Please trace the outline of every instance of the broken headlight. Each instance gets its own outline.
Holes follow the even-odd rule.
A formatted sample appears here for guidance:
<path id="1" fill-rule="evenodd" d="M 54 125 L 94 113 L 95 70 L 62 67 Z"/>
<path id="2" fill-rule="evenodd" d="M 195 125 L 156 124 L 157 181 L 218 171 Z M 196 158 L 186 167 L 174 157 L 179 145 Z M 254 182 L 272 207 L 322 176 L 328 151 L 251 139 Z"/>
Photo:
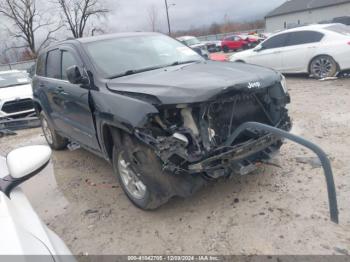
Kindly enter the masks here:
<path id="1" fill-rule="evenodd" d="M 284 92 L 286 95 L 288 93 L 288 89 L 286 80 L 285 76 L 281 75 L 281 85 Z"/>

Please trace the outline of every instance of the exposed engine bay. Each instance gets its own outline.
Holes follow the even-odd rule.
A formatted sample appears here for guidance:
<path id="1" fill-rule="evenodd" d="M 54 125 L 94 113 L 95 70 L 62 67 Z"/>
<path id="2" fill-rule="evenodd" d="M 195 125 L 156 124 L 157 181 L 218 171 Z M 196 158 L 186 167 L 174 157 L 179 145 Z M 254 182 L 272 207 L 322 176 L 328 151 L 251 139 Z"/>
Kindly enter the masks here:
<path id="1" fill-rule="evenodd" d="M 273 86 L 259 89 L 250 89 L 229 91 L 221 94 L 204 103 L 186 104 L 181 104 L 174 106 L 165 106 L 159 109 L 160 113 L 151 117 L 145 128 L 136 130 L 136 135 L 143 141 L 153 147 L 164 164 L 164 168 L 175 173 L 204 173 L 211 178 L 216 178 L 238 172 L 245 175 L 251 171 L 255 162 L 270 158 L 282 145 L 281 139 L 273 135 L 252 130 L 248 130 L 241 135 L 231 144 L 226 143 L 231 134 L 243 123 L 253 121 L 276 127 L 286 131 L 290 131 L 291 125 L 286 106 L 290 101 L 289 95 L 285 92 L 279 82 Z"/>

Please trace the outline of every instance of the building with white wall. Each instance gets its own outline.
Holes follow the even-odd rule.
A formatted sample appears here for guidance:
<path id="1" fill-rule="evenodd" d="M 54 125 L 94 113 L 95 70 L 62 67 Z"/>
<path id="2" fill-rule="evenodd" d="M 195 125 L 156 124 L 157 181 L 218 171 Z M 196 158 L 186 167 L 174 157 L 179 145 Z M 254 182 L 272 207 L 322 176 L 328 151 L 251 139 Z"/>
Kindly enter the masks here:
<path id="1" fill-rule="evenodd" d="M 334 19 L 339 17 L 343 17 L 350 16 L 350 0 L 289 0 L 274 10 L 267 14 L 265 18 L 266 24 L 266 32 L 274 32 L 293 27 L 301 25 L 305 25 L 315 23 L 326 22 L 330 22 Z"/>

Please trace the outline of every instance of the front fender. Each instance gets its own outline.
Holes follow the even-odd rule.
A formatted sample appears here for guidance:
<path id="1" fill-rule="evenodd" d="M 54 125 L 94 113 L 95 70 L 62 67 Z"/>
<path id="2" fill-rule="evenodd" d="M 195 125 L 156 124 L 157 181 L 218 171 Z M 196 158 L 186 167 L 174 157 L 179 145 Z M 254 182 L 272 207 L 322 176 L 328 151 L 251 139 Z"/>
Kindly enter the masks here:
<path id="1" fill-rule="evenodd" d="M 109 92 L 105 92 L 91 91 L 92 99 L 94 103 L 94 113 L 97 120 L 99 122 L 109 123 L 110 124 L 117 127 L 128 130 L 133 130 L 134 128 L 141 127 L 146 123 L 149 115 L 158 113 L 158 109 L 151 104 L 134 98 L 119 94 Z"/>

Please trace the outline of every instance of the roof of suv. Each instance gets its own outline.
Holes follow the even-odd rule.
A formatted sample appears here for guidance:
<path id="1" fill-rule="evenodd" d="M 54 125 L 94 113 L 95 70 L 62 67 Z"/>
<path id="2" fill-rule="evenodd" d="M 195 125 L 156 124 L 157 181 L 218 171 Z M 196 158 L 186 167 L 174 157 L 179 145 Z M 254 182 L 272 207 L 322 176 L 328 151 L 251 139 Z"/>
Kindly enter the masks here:
<path id="1" fill-rule="evenodd" d="M 177 37 L 177 39 L 181 41 L 182 39 L 183 41 L 187 40 L 192 39 L 197 37 L 191 36 L 180 36 L 182 37 Z"/>

